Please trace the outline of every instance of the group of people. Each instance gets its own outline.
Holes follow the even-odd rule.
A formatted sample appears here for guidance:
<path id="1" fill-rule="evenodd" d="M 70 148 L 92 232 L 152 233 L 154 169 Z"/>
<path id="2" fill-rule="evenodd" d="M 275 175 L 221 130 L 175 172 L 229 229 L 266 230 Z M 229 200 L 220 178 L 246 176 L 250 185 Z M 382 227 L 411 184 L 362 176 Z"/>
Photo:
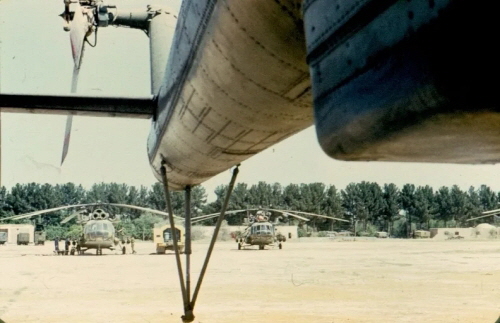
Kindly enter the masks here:
<path id="1" fill-rule="evenodd" d="M 54 239 L 55 249 L 55 253 L 58 254 L 63 253 L 67 255 L 70 251 L 70 247 L 72 243 L 70 239 L 68 238 L 67 238 L 64 240 L 60 240 L 58 236 Z M 64 241 L 64 250 L 60 250 L 59 245 L 60 241 Z M 74 246 L 76 242 L 77 241 L 73 241 Z"/>
<path id="2" fill-rule="evenodd" d="M 122 247 L 126 244 L 130 244 L 131 248 L 132 254 L 136 254 L 135 247 L 135 239 L 132 237 L 128 238 L 127 236 L 126 241 L 124 238 L 120 239 L 117 237 L 115 237 L 114 240 L 115 250 L 120 251 L 122 251 L 124 247 Z"/>

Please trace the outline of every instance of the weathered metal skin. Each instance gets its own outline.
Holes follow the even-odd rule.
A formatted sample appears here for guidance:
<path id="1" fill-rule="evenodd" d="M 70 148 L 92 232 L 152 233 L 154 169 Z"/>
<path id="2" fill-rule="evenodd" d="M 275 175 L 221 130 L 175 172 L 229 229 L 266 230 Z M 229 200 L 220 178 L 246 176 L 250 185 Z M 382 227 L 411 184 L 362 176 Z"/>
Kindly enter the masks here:
<path id="1" fill-rule="evenodd" d="M 312 124 L 312 115 L 309 72 L 305 57 L 305 45 L 300 0 L 208 1 L 183 1 L 163 83 L 158 92 L 158 110 L 148 141 L 148 151 L 151 164 L 160 180 L 160 168 L 163 161 L 167 164 L 169 184 L 172 189 L 182 189 L 186 186 L 198 184 L 254 155 L 264 149 Z"/>
<path id="2" fill-rule="evenodd" d="M 304 5 L 304 16 L 308 55 L 314 96 L 315 122 L 319 141 L 324 151 L 333 158 L 348 160 L 374 160 L 465 163 L 495 163 L 500 161 L 500 116 L 496 77 L 499 71 L 499 50 L 495 40 L 499 29 L 495 10 L 488 4 L 476 4 L 461 0 L 421 0 L 401 1 L 389 0 L 375 1 L 305 0 Z"/>

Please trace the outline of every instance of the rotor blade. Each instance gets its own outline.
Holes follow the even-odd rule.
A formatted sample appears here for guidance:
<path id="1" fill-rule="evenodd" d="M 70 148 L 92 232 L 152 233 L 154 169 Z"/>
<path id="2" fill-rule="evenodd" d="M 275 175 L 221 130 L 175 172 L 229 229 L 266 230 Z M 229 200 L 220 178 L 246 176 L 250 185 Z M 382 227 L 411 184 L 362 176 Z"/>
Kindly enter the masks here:
<path id="1" fill-rule="evenodd" d="M 195 223 L 199 222 L 213 218 L 214 218 L 218 217 L 220 213 L 218 214 L 213 214 L 208 217 L 209 216 L 205 216 L 205 217 L 200 219 L 199 217 L 195 218 L 193 218 L 191 222 L 192 224 Z"/>
<path id="2" fill-rule="evenodd" d="M 500 213 L 500 209 L 493 209 L 495 210 L 491 210 L 480 213 L 484 215 L 487 214 L 493 214 Z"/>
<path id="3" fill-rule="evenodd" d="M 146 212 L 148 212 L 160 215 L 166 216 L 170 215 L 166 212 L 139 206 L 125 204 L 107 203 L 107 205 L 108 205 L 127 208 L 134 209 Z M 184 218 L 177 216 L 174 215 L 174 218 L 183 219 L 185 219 Z"/>
<path id="4" fill-rule="evenodd" d="M 286 212 L 282 212 L 283 215 L 291 216 L 304 221 L 309 221 L 309 219 L 303 217 L 290 213 Z"/>
<path id="5" fill-rule="evenodd" d="M 70 39 L 74 64 L 72 79 L 71 92 L 73 94 L 77 92 L 79 73 L 83 56 L 86 35 L 90 28 L 89 24 L 82 11 L 82 8 L 78 1 L 75 5 L 75 13 L 73 19 L 70 24 Z M 61 167 L 68 153 L 71 133 L 73 116 L 68 114 L 67 118 L 64 137 L 61 163 Z"/>
<path id="6" fill-rule="evenodd" d="M 65 131 L 64 135 L 63 148 L 61 162 L 61 166 L 62 166 L 66 157 L 68 153 L 71 133 L 72 125 L 73 115 L 68 115 L 67 117 Z M 75 63 L 73 71 L 72 80 L 71 93 L 73 94 L 77 92 L 78 81 L 80 68 L 81 56 L 83 56 L 83 49 L 84 45 L 82 43 L 81 54 L 77 63 L 77 58 L 75 58 Z"/>
<path id="7" fill-rule="evenodd" d="M 340 221 L 348 222 L 349 223 L 350 221 L 344 219 L 328 216 L 312 213 L 299 211 L 289 210 L 288 211 L 282 210 L 273 210 L 271 211 L 286 212 L 291 212 L 308 215 L 320 217 L 325 218 L 332 219 Z"/>
<path id="8" fill-rule="evenodd" d="M 316 214 L 310 214 L 310 215 L 319 217 L 331 219 L 339 221 L 341 221 L 349 223 L 351 222 L 348 220 L 343 219 L 329 216 L 322 215 Z M 306 212 L 305 214 L 307 214 Z"/>
<path id="9" fill-rule="evenodd" d="M 77 212 L 74 212 L 70 215 L 61 221 L 60 224 L 63 224 L 68 222 L 75 217 L 81 212 L 79 211 L 75 211 Z"/>
<path id="10" fill-rule="evenodd" d="M 81 207 L 99 205 L 103 204 L 101 203 L 90 203 L 88 204 L 80 204 L 74 205 L 64 206 L 48 209 L 37 211 L 19 215 L 13 216 L 6 218 L 0 219 L 2 220 L 9 219 L 13 220 L 17 220 L 43 214 L 53 212 L 70 208 Z"/>
<path id="11" fill-rule="evenodd" d="M 489 214 L 476 217 L 469 219 L 465 220 L 467 221 L 470 221 L 478 219 L 487 217 L 497 215 L 493 213 L 491 214 Z"/>
<path id="12" fill-rule="evenodd" d="M 219 212 L 215 213 L 213 213 L 205 215 L 202 215 L 197 217 L 193 217 L 192 220 L 201 220 L 206 218 L 210 218 L 216 216 L 217 216 L 221 213 Z M 241 212 L 247 210 L 234 210 L 230 211 L 226 211 L 225 214 L 232 214 Z M 193 224 L 193 221 L 192 222 Z"/>
<path id="13" fill-rule="evenodd" d="M 65 131 L 63 144 L 63 148 L 61 162 L 61 166 L 62 166 L 67 155 L 69 147 L 70 138 L 72 125 L 72 121 L 73 117 L 72 115 L 68 115 L 67 117 Z"/>

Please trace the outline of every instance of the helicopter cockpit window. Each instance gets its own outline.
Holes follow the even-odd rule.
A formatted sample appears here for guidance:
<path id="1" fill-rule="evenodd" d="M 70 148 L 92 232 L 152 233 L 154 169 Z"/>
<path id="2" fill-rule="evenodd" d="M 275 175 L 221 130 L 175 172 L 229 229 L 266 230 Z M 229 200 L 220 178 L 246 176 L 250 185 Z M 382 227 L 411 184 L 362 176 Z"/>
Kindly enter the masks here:
<path id="1" fill-rule="evenodd" d="M 102 223 L 103 227 L 102 228 L 102 235 L 104 238 L 108 238 L 112 232 L 113 230 L 114 232 L 113 227 L 112 225 L 108 225 L 108 223 Z"/>
<path id="2" fill-rule="evenodd" d="M 254 225 L 252 228 L 252 234 L 261 235 L 268 235 L 272 234 L 271 231 L 271 226 L 267 224 L 260 224 L 258 225 Z"/>
<path id="3" fill-rule="evenodd" d="M 168 228 L 163 232 L 164 240 L 166 242 L 172 240 L 174 235 L 177 239 L 177 241 L 180 241 L 180 230 L 176 229 L 174 230 L 175 234 L 173 235 L 171 234 L 171 230 L 172 229 Z"/>

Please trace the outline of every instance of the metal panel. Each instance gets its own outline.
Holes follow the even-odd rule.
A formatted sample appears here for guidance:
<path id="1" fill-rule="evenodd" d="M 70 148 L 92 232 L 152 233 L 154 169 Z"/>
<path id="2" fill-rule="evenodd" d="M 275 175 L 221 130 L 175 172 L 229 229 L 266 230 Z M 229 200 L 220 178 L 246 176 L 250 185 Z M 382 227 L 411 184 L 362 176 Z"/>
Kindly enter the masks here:
<path id="1" fill-rule="evenodd" d="M 305 61 L 305 41 L 303 33 L 300 0 L 271 1 L 267 0 L 249 1 L 183 1 L 164 83 L 159 92 L 159 117 L 153 126 L 148 143 L 149 159 L 157 173 L 163 159 L 170 168 L 169 179 L 172 189 L 181 189 L 187 185 L 196 185 L 252 156 L 264 149 L 312 124 L 312 111 L 308 67 Z"/>
<path id="2" fill-rule="evenodd" d="M 336 9 L 345 2 L 324 0 L 307 1 L 304 16 L 314 97 L 316 131 L 323 150 L 332 157 L 347 160 L 372 160 L 467 163 L 494 163 L 500 161 L 500 139 L 498 135 L 500 122 L 498 94 L 491 77 L 500 73 L 498 59 L 500 53 L 494 40 L 498 30 L 492 3 L 473 4 L 467 1 L 427 0 L 397 1 L 362 1 L 363 6 L 357 6 L 353 13 Z M 330 18 L 331 13 L 339 14 Z"/>

